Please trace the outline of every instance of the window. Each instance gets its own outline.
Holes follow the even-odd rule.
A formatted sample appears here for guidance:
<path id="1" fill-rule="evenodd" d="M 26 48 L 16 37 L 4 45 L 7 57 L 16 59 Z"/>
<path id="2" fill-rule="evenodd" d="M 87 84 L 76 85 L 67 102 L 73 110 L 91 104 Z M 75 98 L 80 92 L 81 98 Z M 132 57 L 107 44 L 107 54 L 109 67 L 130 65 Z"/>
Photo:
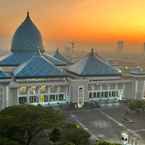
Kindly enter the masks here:
<path id="1" fill-rule="evenodd" d="M 108 100 L 110 96 L 110 98 L 113 97 L 119 97 L 119 92 L 116 90 L 105 90 L 107 91 L 103 90 L 105 91 L 93 91 L 89 92 L 89 96 L 90 100 L 92 98 L 101 98 L 99 99 L 103 98 L 102 99 L 108 98 Z"/>
<path id="2" fill-rule="evenodd" d="M 46 91 L 48 91 L 46 86 L 44 85 L 42 86 L 40 86 L 40 91 L 39 89 L 40 93 L 40 94 L 44 94 L 48 92 Z"/>
<path id="3" fill-rule="evenodd" d="M 101 96 L 104 97 L 104 92 L 101 92 Z"/>
<path id="4" fill-rule="evenodd" d="M 40 103 L 44 103 L 44 95 L 40 95 L 42 96 L 39 96 L 39 101 Z"/>
<path id="5" fill-rule="evenodd" d="M 65 98 L 64 99 L 64 94 L 59 94 L 59 101 L 63 101 Z"/>
<path id="6" fill-rule="evenodd" d="M 52 94 L 50 96 L 50 101 L 55 101 L 55 96 L 56 95 Z"/>
<path id="7" fill-rule="evenodd" d="M 102 86 L 103 90 L 107 90 L 107 86 L 108 88 L 107 84 L 102 84 Z"/>
<path id="8" fill-rule="evenodd" d="M 97 98 L 100 98 L 101 93 L 99 92 L 97 92 Z"/>
<path id="9" fill-rule="evenodd" d="M 19 97 L 19 104 L 23 104 L 27 103 L 27 97 Z"/>
<path id="10" fill-rule="evenodd" d="M 55 86 L 51 86 L 50 91 L 52 93 L 56 93 L 57 91 L 57 87 Z"/>
<path id="11" fill-rule="evenodd" d="M 108 92 L 107 91 L 103 93 L 105 93 L 105 98 L 109 97 L 108 96 Z"/>
<path id="12" fill-rule="evenodd" d="M 118 89 L 122 89 L 123 88 L 123 84 L 121 83 L 118 84 Z"/>
<path id="13" fill-rule="evenodd" d="M 114 89 L 115 88 L 115 84 L 110 84 L 110 89 Z"/>
<path id="14" fill-rule="evenodd" d="M 60 86 L 59 88 L 59 92 L 64 92 L 65 91 L 65 87 L 64 86 Z"/>
<path id="15" fill-rule="evenodd" d="M 22 95 L 27 95 L 27 90 L 28 90 L 26 86 L 22 86 L 24 87 L 20 87 L 19 90 L 19 94 Z"/>
<path id="16" fill-rule="evenodd" d="M 115 97 L 115 91 L 112 91 L 112 97 Z"/>
<path id="17" fill-rule="evenodd" d="M 94 98 L 98 97 L 97 96 L 96 92 L 94 92 L 93 95 Z"/>
<path id="18" fill-rule="evenodd" d="M 35 103 L 39 101 L 39 98 L 35 96 L 30 96 L 29 99 L 30 103 Z"/>
<path id="19" fill-rule="evenodd" d="M 30 94 L 35 95 L 37 92 L 37 87 L 36 86 L 32 86 L 30 89 Z"/>
<path id="20" fill-rule="evenodd" d="M 115 93 L 116 93 L 116 97 L 120 96 L 119 95 L 117 90 Z"/>
<path id="21" fill-rule="evenodd" d="M 93 96 L 92 92 L 89 92 L 89 98 L 93 98 Z"/>
<path id="22" fill-rule="evenodd" d="M 96 85 L 95 88 L 95 90 L 100 90 L 100 85 Z"/>
<path id="23" fill-rule="evenodd" d="M 88 87 L 88 91 L 92 90 L 91 89 L 91 85 L 89 83 Z"/>
<path id="24" fill-rule="evenodd" d="M 109 97 L 112 97 L 112 95 L 111 91 L 107 92 L 109 93 Z"/>
<path id="25" fill-rule="evenodd" d="M 48 102 L 48 96 L 46 95 L 44 95 L 44 102 Z"/>

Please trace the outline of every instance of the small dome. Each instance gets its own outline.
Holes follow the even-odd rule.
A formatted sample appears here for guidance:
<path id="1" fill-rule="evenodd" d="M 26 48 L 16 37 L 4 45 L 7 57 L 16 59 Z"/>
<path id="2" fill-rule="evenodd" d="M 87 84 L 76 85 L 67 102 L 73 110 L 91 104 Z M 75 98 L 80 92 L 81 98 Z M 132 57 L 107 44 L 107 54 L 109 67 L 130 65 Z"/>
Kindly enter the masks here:
<path id="1" fill-rule="evenodd" d="M 12 40 L 11 51 L 14 52 L 38 52 L 38 51 L 42 52 L 44 51 L 43 46 L 41 35 L 39 31 L 35 25 L 32 21 L 29 15 L 29 12 L 28 12 L 26 17 L 23 23 L 19 26 L 14 35 Z"/>

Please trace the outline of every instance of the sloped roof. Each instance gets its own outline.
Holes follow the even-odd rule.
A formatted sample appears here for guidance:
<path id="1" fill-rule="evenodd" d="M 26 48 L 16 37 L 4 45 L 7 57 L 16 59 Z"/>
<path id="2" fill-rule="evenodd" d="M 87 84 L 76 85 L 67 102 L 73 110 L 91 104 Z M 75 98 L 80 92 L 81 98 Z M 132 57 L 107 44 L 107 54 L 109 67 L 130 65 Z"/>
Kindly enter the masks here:
<path id="1" fill-rule="evenodd" d="M 100 57 L 95 55 L 94 52 L 93 48 L 90 53 L 86 56 L 79 60 L 79 61 L 72 65 L 67 68 L 68 71 L 76 74 L 82 76 L 107 76 L 120 75 L 120 73 L 107 62 Z"/>
<path id="2" fill-rule="evenodd" d="M 52 56 L 58 59 L 59 60 L 60 60 L 65 63 L 68 64 L 72 63 L 71 62 L 63 56 L 60 52 L 58 48 L 57 48 L 55 52 L 54 52 Z"/>
<path id="3" fill-rule="evenodd" d="M 4 72 L 0 70 L 0 79 L 6 79 L 11 77 L 10 74 Z"/>
<path id="4" fill-rule="evenodd" d="M 30 52 L 28 53 L 17 52 L 13 53 L 8 54 L 10 55 L 5 56 L 0 59 L 0 66 L 17 66 L 29 60 L 29 58 L 30 60 L 32 56 L 36 54 L 34 53 L 30 53 Z M 56 58 L 50 55 L 44 54 L 42 55 L 49 61 L 58 66 L 61 65 L 66 65 L 66 63 L 65 63 L 60 60 L 59 60 Z"/>
<path id="5" fill-rule="evenodd" d="M 54 64 L 49 61 L 43 56 L 40 54 L 35 54 L 32 58 L 23 64 L 18 67 L 15 71 L 14 73 L 14 77 L 19 78 L 28 78 L 45 77 L 60 77 L 65 76 L 64 72 L 60 69 L 57 68 Z"/>
<path id="6" fill-rule="evenodd" d="M 17 66 L 29 60 L 34 54 L 35 53 L 29 53 L 31 52 L 27 53 L 24 53 L 20 52 L 22 53 L 16 52 L 14 53 L 10 53 L 9 55 L 5 56 L 0 59 L 0 66 Z"/>
<path id="7" fill-rule="evenodd" d="M 27 15 L 24 21 L 17 29 L 12 39 L 11 51 L 14 52 L 36 52 L 40 51 L 42 52 L 44 51 L 43 46 L 41 35 L 35 24 L 33 23 L 29 15 L 29 12 L 27 12 Z"/>
<path id="8" fill-rule="evenodd" d="M 143 68 L 139 67 L 135 67 L 134 69 L 133 67 L 130 71 L 130 74 L 137 75 L 145 75 L 145 70 L 144 72 Z"/>
<path id="9" fill-rule="evenodd" d="M 66 63 L 50 55 L 46 54 L 44 54 L 44 57 L 50 61 L 54 64 L 58 66 L 65 65 L 66 65 Z"/>

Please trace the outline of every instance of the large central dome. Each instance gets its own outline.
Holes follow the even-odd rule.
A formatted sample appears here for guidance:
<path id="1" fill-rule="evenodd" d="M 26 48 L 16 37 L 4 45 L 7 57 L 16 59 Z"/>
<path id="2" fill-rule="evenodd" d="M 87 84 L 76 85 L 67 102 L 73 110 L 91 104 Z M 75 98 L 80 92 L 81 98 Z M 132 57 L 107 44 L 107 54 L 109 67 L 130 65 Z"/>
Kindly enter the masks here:
<path id="1" fill-rule="evenodd" d="M 11 51 L 14 52 L 38 52 L 38 51 L 42 52 L 44 51 L 43 46 L 41 35 L 39 31 L 35 25 L 32 21 L 29 15 L 29 11 L 27 14 L 27 16 L 22 24 L 19 26 L 14 35 L 12 41 Z"/>

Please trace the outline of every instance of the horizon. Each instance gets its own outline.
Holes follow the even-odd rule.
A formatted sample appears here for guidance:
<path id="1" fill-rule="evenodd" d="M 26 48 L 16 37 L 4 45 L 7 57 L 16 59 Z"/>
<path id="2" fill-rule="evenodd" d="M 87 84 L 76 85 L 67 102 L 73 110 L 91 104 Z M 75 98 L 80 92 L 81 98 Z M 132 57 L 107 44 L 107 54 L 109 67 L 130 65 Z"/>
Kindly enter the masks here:
<path id="1" fill-rule="evenodd" d="M 127 52 L 138 52 L 143 50 L 143 44 L 145 40 L 145 22 L 144 18 L 145 8 L 145 1 L 141 0 L 139 2 L 136 0 L 132 1 L 111 0 L 108 2 L 104 0 L 85 0 L 81 1 L 71 0 L 63 0 L 59 2 L 55 0 L 45 0 L 41 1 L 39 0 L 23 1 L 13 0 L 13 2 L 8 2 L 8 0 L 1 0 L 0 11 L 0 17 L 1 21 L 0 28 L 0 37 L 1 47 L 10 48 L 12 36 L 20 24 L 22 23 L 26 16 L 26 13 L 28 10 L 33 21 L 41 32 L 44 43 L 45 48 L 49 49 L 51 48 L 61 47 L 65 45 L 65 43 L 72 41 L 81 45 L 85 45 L 89 47 L 96 46 L 97 49 L 101 49 L 107 52 L 116 49 L 111 47 L 118 41 L 123 40 L 128 46 Z M 133 44 L 137 47 L 132 47 Z"/>

